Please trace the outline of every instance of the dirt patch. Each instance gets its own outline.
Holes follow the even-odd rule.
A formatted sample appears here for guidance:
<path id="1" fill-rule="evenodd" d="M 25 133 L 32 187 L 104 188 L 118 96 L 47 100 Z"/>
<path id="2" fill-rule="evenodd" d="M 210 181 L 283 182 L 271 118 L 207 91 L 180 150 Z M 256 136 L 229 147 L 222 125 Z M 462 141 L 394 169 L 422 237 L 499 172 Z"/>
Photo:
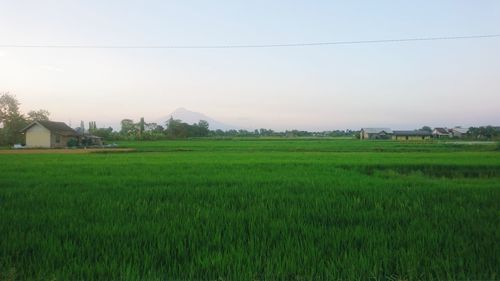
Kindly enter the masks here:
<path id="1" fill-rule="evenodd" d="M 131 152 L 135 149 L 127 148 L 92 148 L 90 149 L 18 149 L 4 150 L 0 150 L 0 155 L 3 154 L 76 154 L 97 153 L 102 153 L 125 152 Z"/>

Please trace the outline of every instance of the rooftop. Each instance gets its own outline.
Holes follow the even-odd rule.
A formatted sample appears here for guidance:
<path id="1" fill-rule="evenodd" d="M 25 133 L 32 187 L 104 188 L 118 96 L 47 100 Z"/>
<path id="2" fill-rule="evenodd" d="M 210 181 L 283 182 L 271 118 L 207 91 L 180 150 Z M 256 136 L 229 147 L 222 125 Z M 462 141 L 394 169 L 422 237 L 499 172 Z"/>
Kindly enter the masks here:
<path id="1" fill-rule="evenodd" d="M 432 132 L 421 130 L 395 130 L 394 133 L 395 136 L 431 136 L 432 134 Z"/>
<path id="2" fill-rule="evenodd" d="M 384 132 L 390 134 L 392 134 L 393 131 L 389 128 L 362 128 L 363 131 L 370 134 L 374 134 Z"/>
<path id="3" fill-rule="evenodd" d="M 30 128 L 35 125 L 38 124 L 44 127 L 50 131 L 61 135 L 76 135 L 77 133 L 76 131 L 63 122 L 47 121 L 35 121 L 28 125 L 28 126 L 21 130 L 21 132 L 25 132 Z"/>

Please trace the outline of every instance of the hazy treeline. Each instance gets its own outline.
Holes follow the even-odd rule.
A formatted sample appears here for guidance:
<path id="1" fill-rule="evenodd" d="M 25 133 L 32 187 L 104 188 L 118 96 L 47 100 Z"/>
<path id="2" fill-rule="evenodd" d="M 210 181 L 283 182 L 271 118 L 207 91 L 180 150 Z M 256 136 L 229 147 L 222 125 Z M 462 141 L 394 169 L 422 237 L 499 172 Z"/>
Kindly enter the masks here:
<path id="1" fill-rule="evenodd" d="M 148 140 L 155 140 L 173 138 L 204 137 L 209 135 L 209 123 L 201 119 L 198 123 L 193 124 L 189 124 L 177 119 L 171 117 L 164 125 L 153 123 L 146 123 L 142 117 L 139 122 L 135 123 L 132 119 L 123 119 L 121 122 L 121 128 L 119 132 L 115 132 L 109 127 L 106 132 L 108 136 L 98 134 L 102 133 L 98 131 L 92 133 L 103 137 L 110 137 L 115 139 Z"/>
<path id="2" fill-rule="evenodd" d="M 326 131 L 320 132 L 314 132 L 295 130 L 288 130 L 279 132 L 269 129 L 244 130 L 244 129 L 237 130 L 233 129 L 224 131 L 219 129 L 217 130 L 210 130 L 208 121 L 200 120 L 198 123 L 190 124 L 171 117 L 165 124 L 148 123 L 142 118 L 137 122 L 131 119 L 123 119 L 121 122 L 121 127 L 119 131 L 114 131 L 112 127 L 89 130 L 89 132 L 95 135 L 100 136 L 108 140 L 150 140 L 173 139 L 183 138 L 210 137 L 220 138 L 225 137 L 343 137 L 352 137 L 356 135 L 357 131 L 345 130 Z"/>
<path id="3" fill-rule="evenodd" d="M 480 127 L 470 127 L 468 133 L 468 137 L 469 137 L 473 139 L 479 139 L 496 140 L 500 139 L 500 127 L 486 126 L 482 126 Z"/>
<path id="4" fill-rule="evenodd" d="M 229 130 L 225 131 L 219 130 L 215 130 L 210 132 L 211 136 L 218 137 L 353 137 L 358 131 L 344 130 L 324 131 L 318 132 L 314 132 L 299 130 L 274 131 L 269 129 L 260 128 L 252 131 L 244 130 Z"/>
<path id="5" fill-rule="evenodd" d="M 261 128 L 255 130 L 235 129 L 223 131 L 224 130 L 209 130 L 209 123 L 201 119 L 198 123 L 190 124 L 186 123 L 181 120 L 170 118 L 166 123 L 162 125 L 155 123 L 146 123 L 142 117 L 139 122 L 135 122 L 131 119 L 123 119 L 121 122 L 121 128 L 118 132 L 110 128 L 97 128 L 95 122 L 90 123 L 88 132 L 95 135 L 102 137 L 106 140 L 155 140 L 202 137 L 224 138 L 241 137 L 346 137 L 359 138 L 359 131 L 355 130 L 338 130 L 314 132 L 299 130 L 273 131 L 275 130 Z M 473 140 L 496 140 L 500 139 L 500 128 L 491 126 L 481 126 L 479 127 L 470 127 L 467 135 L 460 139 Z M 431 127 L 425 126 L 418 130 L 432 131 Z"/>

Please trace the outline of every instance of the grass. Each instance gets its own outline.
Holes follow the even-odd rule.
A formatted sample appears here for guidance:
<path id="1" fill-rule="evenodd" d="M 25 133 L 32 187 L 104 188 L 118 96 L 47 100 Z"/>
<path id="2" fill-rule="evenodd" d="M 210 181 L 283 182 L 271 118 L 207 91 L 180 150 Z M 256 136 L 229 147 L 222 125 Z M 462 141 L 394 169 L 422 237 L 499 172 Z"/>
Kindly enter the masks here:
<path id="1" fill-rule="evenodd" d="M 345 280 L 360 279 L 393 280 L 471 280 L 499 278 L 500 202 L 500 156 L 496 145 L 458 145 L 443 143 L 364 142 L 352 140 L 205 140 L 119 143 L 123 147 L 133 147 L 139 151 L 131 153 L 0 155 L 0 280 Z"/>

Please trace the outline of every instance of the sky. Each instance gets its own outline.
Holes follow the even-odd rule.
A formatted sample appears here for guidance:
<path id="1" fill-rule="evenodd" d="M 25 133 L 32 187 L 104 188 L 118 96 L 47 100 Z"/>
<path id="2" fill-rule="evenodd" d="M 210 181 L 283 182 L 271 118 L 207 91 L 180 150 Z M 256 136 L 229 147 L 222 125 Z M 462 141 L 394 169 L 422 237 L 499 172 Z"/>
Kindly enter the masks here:
<path id="1" fill-rule="evenodd" d="M 219 121 L 244 128 L 326 130 L 367 127 L 390 127 L 394 129 L 411 129 L 425 126 L 455 126 L 500 125 L 500 37 L 494 38 L 366 44 L 271 48 L 203 49 L 100 49 L 0 48 L 0 91 L 16 95 L 24 112 L 39 108 L 51 111 L 51 119 L 79 125 L 80 121 L 96 121 L 99 127 L 116 126 L 123 118 L 158 120 L 180 107 L 205 114 Z M 46 0 L 0 0 L 0 45 L 221 45 L 276 44 L 500 34 L 500 1 L 445 1 L 260 1 L 208 1 Z"/>

